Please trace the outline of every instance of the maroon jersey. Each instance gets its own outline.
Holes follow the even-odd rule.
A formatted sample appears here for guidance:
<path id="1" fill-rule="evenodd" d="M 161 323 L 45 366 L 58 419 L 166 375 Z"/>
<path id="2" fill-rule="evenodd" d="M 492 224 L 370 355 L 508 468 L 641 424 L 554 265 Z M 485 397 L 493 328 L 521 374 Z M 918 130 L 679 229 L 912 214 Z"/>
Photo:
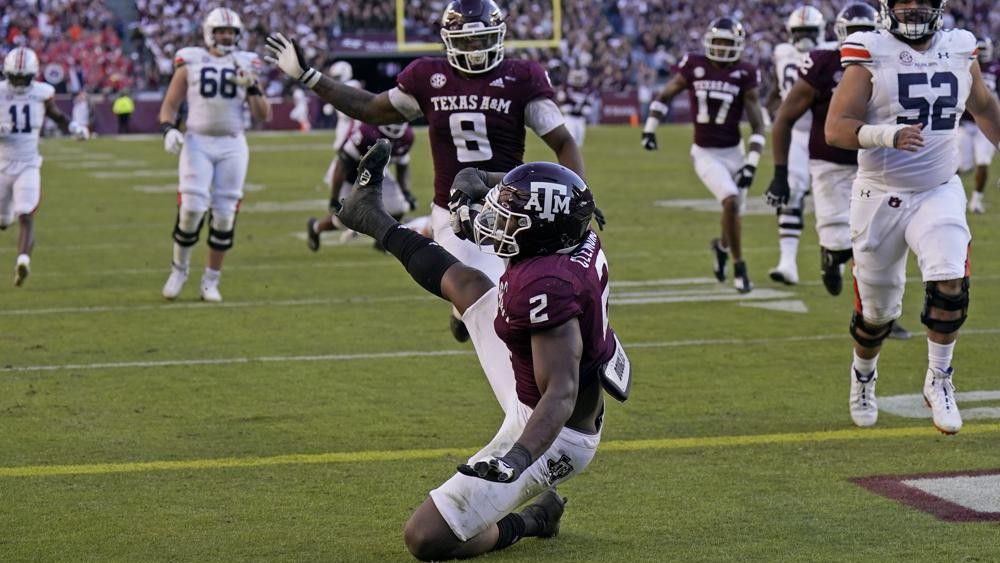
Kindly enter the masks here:
<path id="1" fill-rule="evenodd" d="M 500 279 L 499 290 L 499 310 L 494 323 L 497 334 L 510 350 L 518 398 L 525 405 L 534 408 L 540 398 L 533 368 L 531 341 L 531 332 L 556 327 L 576 317 L 579 321 L 583 343 L 583 353 L 579 368 L 580 388 L 600 382 L 602 368 L 614 355 L 616 347 L 614 332 L 609 326 L 607 305 L 609 286 L 607 261 L 596 233 L 590 232 L 582 245 L 571 254 L 556 254 L 534 257 L 511 263 Z"/>
<path id="2" fill-rule="evenodd" d="M 507 59 L 488 73 L 464 76 L 456 70 L 443 58 L 421 58 L 409 64 L 397 78 L 399 88 L 416 99 L 429 125 L 429 134 L 435 174 L 435 204 L 447 209 L 451 185 L 456 174 L 463 168 L 471 166 L 488 171 L 506 172 L 523 163 L 525 144 L 525 109 L 531 101 L 541 98 L 554 99 L 555 95 L 544 69 L 535 61 Z"/>
<path id="3" fill-rule="evenodd" d="M 393 138 L 386 135 L 376 126 L 360 122 L 355 122 L 346 141 L 340 151 L 342 157 L 351 159 L 354 163 L 348 165 L 345 180 L 353 184 L 357 176 L 357 164 L 365 153 L 381 138 L 387 138 L 391 143 L 391 158 L 396 159 L 404 157 L 410 152 L 415 139 L 412 127 L 407 127 L 403 135 L 398 138 Z"/>
<path id="4" fill-rule="evenodd" d="M 697 146 L 708 148 L 724 148 L 736 146 L 741 143 L 740 121 L 743 115 L 744 105 L 743 97 L 746 92 L 758 86 L 760 79 L 758 69 L 753 65 L 742 61 L 729 65 L 719 66 L 702 54 L 687 54 L 678 66 L 678 70 L 688 83 L 689 98 L 694 127 L 694 141 Z"/>
<path id="5" fill-rule="evenodd" d="M 857 151 L 838 148 L 826 143 L 824 129 L 833 93 L 843 74 L 839 50 L 816 49 L 810 52 L 799 71 L 802 79 L 817 91 L 811 108 L 813 117 L 809 141 L 809 150 L 810 158 L 840 164 L 858 165 Z"/>

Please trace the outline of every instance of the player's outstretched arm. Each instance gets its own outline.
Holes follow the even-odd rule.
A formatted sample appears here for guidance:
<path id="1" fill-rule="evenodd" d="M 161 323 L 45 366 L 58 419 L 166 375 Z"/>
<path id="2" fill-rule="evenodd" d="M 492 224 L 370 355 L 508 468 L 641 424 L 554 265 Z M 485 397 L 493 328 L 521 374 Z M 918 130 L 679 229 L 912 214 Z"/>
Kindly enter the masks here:
<path id="1" fill-rule="evenodd" d="M 984 80 L 978 62 L 974 62 L 971 70 L 973 79 L 971 90 L 966 106 L 975 119 L 976 124 L 993 144 L 1000 147 L 1000 104 L 995 95 L 991 93 Z"/>
<path id="2" fill-rule="evenodd" d="M 494 286 L 487 276 L 480 271 L 462 264 L 443 248 L 425 237 L 403 226 L 386 212 L 383 206 L 381 189 L 385 167 L 390 158 L 391 144 L 387 139 L 380 139 L 364 156 L 358 166 L 358 175 L 352 194 L 335 207 L 335 212 L 346 227 L 379 240 L 385 249 L 399 260 L 407 271 L 419 285 L 431 293 L 450 301 L 462 314 Z"/>
<path id="3" fill-rule="evenodd" d="M 670 79 L 657 96 L 650 104 L 647 119 L 644 125 L 641 143 L 646 150 L 658 150 L 658 143 L 655 132 L 662 120 L 666 119 L 669 112 L 669 103 L 678 94 L 688 88 L 688 83 L 682 74 L 677 73 Z"/>
<path id="4" fill-rule="evenodd" d="M 806 80 L 799 79 L 795 83 L 784 100 L 778 108 L 772 131 L 772 151 L 774 163 L 774 176 L 765 195 L 769 204 L 776 207 L 787 204 L 790 195 L 790 188 L 787 180 L 788 160 L 794 123 L 807 112 L 814 102 L 816 95 L 816 90 Z"/>
<path id="5" fill-rule="evenodd" d="M 390 101 L 388 93 L 374 94 L 363 89 L 351 87 L 324 74 L 309 66 L 301 48 L 293 39 L 289 39 L 278 32 L 265 38 L 265 47 L 270 53 L 265 60 L 279 67 L 283 72 L 311 89 L 322 99 L 331 104 L 338 110 L 360 121 L 376 125 L 407 122 L 406 118 L 396 110 Z"/>

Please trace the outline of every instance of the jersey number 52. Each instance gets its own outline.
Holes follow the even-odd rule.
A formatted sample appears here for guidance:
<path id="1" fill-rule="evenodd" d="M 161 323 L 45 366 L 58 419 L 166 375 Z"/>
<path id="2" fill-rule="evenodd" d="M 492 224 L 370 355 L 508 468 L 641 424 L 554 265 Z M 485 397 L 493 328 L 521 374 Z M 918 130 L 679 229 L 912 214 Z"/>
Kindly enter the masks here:
<path id="1" fill-rule="evenodd" d="M 897 124 L 916 125 L 920 124 L 929 125 L 931 130 L 948 130 L 954 128 L 958 114 L 957 110 L 959 85 L 957 77 L 951 72 L 937 72 L 929 76 L 925 73 L 907 73 L 898 75 L 899 104 L 906 110 L 915 110 L 919 113 L 917 117 L 897 116 Z M 932 104 L 927 98 L 911 95 L 912 87 L 929 85 L 931 89 L 943 88 L 947 90 L 946 95 L 938 95 Z"/>

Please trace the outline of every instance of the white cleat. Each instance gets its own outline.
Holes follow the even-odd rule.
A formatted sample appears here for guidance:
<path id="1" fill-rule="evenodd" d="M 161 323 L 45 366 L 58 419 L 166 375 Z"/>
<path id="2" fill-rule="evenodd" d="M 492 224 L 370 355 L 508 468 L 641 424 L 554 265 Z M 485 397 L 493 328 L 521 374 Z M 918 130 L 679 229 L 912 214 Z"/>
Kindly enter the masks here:
<path id="1" fill-rule="evenodd" d="M 200 290 L 201 300 L 207 302 L 222 302 L 222 297 L 218 289 L 219 279 L 208 279 L 207 277 L 203 276 L 201 280 L 201 288 Z"/>
<path id="2" fill-rule="evenodd" d="M 877 421 L 878 411 L 875 393 L 877 378 L 877 369 L 865 377 L 852 367 L 851 372 L 851 384 L 849 401 L 850 413 L 852 420 L 857 427 L 872 427 Z"/>
<path id="3" fill-rule="evenodd" d="M 955 397 L 955 387 L 952 381 L 953 369 L 942 370 L 928 368 L 923 389 L 923 394 L 927 406 L 931 408 L 934 426 L 941 432 L 945 434 L 956 434 L 962 428 L 962 420 Z"/>
<path id="4" fill-rule="evenodd" d="M 25 280 L 30 273 L 30 259 L 23 255 L 18 257 L 15 268 L 14 285 L 18 287 L 22 286 Z"/>
<path id="5" fill-rule="evenodd" d="M 172 263 L 170 274 L 162 289 L 162 293 L 163 297 L 169 300 L 173 300 L 178 297 L 188 277 L 188 270 L 180 268 Z"/>
<path id="6" fill-rule="evenodd" d="M 799 277 L 796 265 L 788 266 L 779 265 L 769 271 L 769 276 L 771 280 L 788 285 L 796 285 L 799 281 Z"/>

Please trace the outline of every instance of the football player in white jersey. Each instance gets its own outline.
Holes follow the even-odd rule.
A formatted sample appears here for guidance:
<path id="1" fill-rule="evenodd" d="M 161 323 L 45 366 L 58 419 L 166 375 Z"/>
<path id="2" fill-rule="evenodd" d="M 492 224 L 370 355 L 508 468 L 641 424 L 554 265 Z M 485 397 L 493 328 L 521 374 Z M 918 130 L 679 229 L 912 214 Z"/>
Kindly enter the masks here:
<path id="1" fill-rule="evenodd" d="M 338 153 L 349 138 L 357 121 L 341 111 L 337 110 L 336 115 L 335 137 L 333 147 Z M 329 68 L 328 72 L 331 78 L 351 87 L 362 88 L 361 82 L 353 78 L 353 69 L 350 63 L 346 61 L 335 61 Z M 334 154 L 323 180 L 324 184 L 331 185 L 334 178 L 334 173 L 338 160 L 338 155 Z"/>
<path id="2" fill-rule="evenodd" d="M 224 255 L 233 245 L 236 216 L 243 193 L 249 153 L 244 134 L 243 104 L 248 104 L 254 121 L 268 121 L 271 117 L 271 109 L 257 82 L 257 74 L 262 64 L 256 53 L 238 50 L 237 43 L 244 28 L 238 14 L 226 8 L 216 8 L 209 13 L 202 26 L 206 47 L 189 47 L 179 50 L 175 57 L 175 70 L 161 107 L 159 116 L 166 151 L 179 155 L 179 209 L 173 233 L 174 247 L 171 273 L 162 290 L 163 297 L 173 300 L 179 295 L 188 276 L 191 254 L 207 215 L 209 225 L 207 266 L 201 280 L 200 293 L 202 300 L 216 302 L 222 299 L 218 287 Z M 179 107 L 186 97 L 189 106 L 186 133 L 180 133 L 175 124 Z"/>
<path id="3" fill-rule="evenodd" d="M 844 74 L 834 94 L 824 130 L 829 144 L 847 149 L 859 149 L 859 170 L 853 188 L 849 222 L 853 247 L 856 308 L 849 330 L 856 341 L 851 376 L 850 413 L 856 426 L 870 426 L 876 422 L 878 411 L 874 395 L 879 351 L 893 321 L 900 316 L 909 248 L 916 254 L 926 292 L 921 320 L 927 327 L 929 362 L 922 393 L 932 412 L 934 425 L 943 433 L 956 434 L 963 424 L 954 394 L 952 358 L 958 331 L 966 318 L 969 304 L 969 246 L 971 239 L 965 212 L 966 198 L 958 171 L 956 140 L 959 116 L 967 109 L 992 144 L 1000 143 L 1000 105 L 984 83 L 976 54 L 976 37 L 964 30 L 940 31 L 947 0 L 881 0 L 882 31 L 851 34 L 840 48 Z"/>
<path id="4" fill-rule="evenodd" d="M 8 53 L 3 62 L 4 81 L 0 83 L 0 230 L 5 230 L 17 217 L 19 225 L 14 285 L 21 286 L 30 272 L 30 256 L 34 243 L 34 214 L 40 202 L 41 192 L 40 168 L 43 161 L 38 149 L 41 129 L 46 118 L 50 118 L 65 131 L 82 140 L 89 138 L 89 131 L 84 124 L 69 121 L 57 108 L 54 101 L 54 89 L 51 85 L 33 80 L 39 71 L 39 61 L 35 52 L 26 47 L 17 47 Z"/>
<path id="5" fill-rule="evenodd" d="M 777 215 L 780 255 L 779 264 L 768 272 L 772 280 L 790 285 L 798 284 L 797 252 L 803 228 L 803 201 L 810 188 L 809 155 L 808 144 L 812 118 L 811 112 L 807 112 L 794 123 L 788 162 L 788 180 L 790 195 L 788 202 L 778 208 Z M 797 8 L 790 14 L 786 23 L 786 29 L 789 35 L 789 42 L 779 44 L 774 48 L 773 57 L 777 86 L 769 96 L 768 107 L 776 111 L 778 103 L 786 99 L 796 81 L 810 51 L 820 46 L 824 38 L 826 21 L 821 11 L 814 7 L 804 5 Z"/>

